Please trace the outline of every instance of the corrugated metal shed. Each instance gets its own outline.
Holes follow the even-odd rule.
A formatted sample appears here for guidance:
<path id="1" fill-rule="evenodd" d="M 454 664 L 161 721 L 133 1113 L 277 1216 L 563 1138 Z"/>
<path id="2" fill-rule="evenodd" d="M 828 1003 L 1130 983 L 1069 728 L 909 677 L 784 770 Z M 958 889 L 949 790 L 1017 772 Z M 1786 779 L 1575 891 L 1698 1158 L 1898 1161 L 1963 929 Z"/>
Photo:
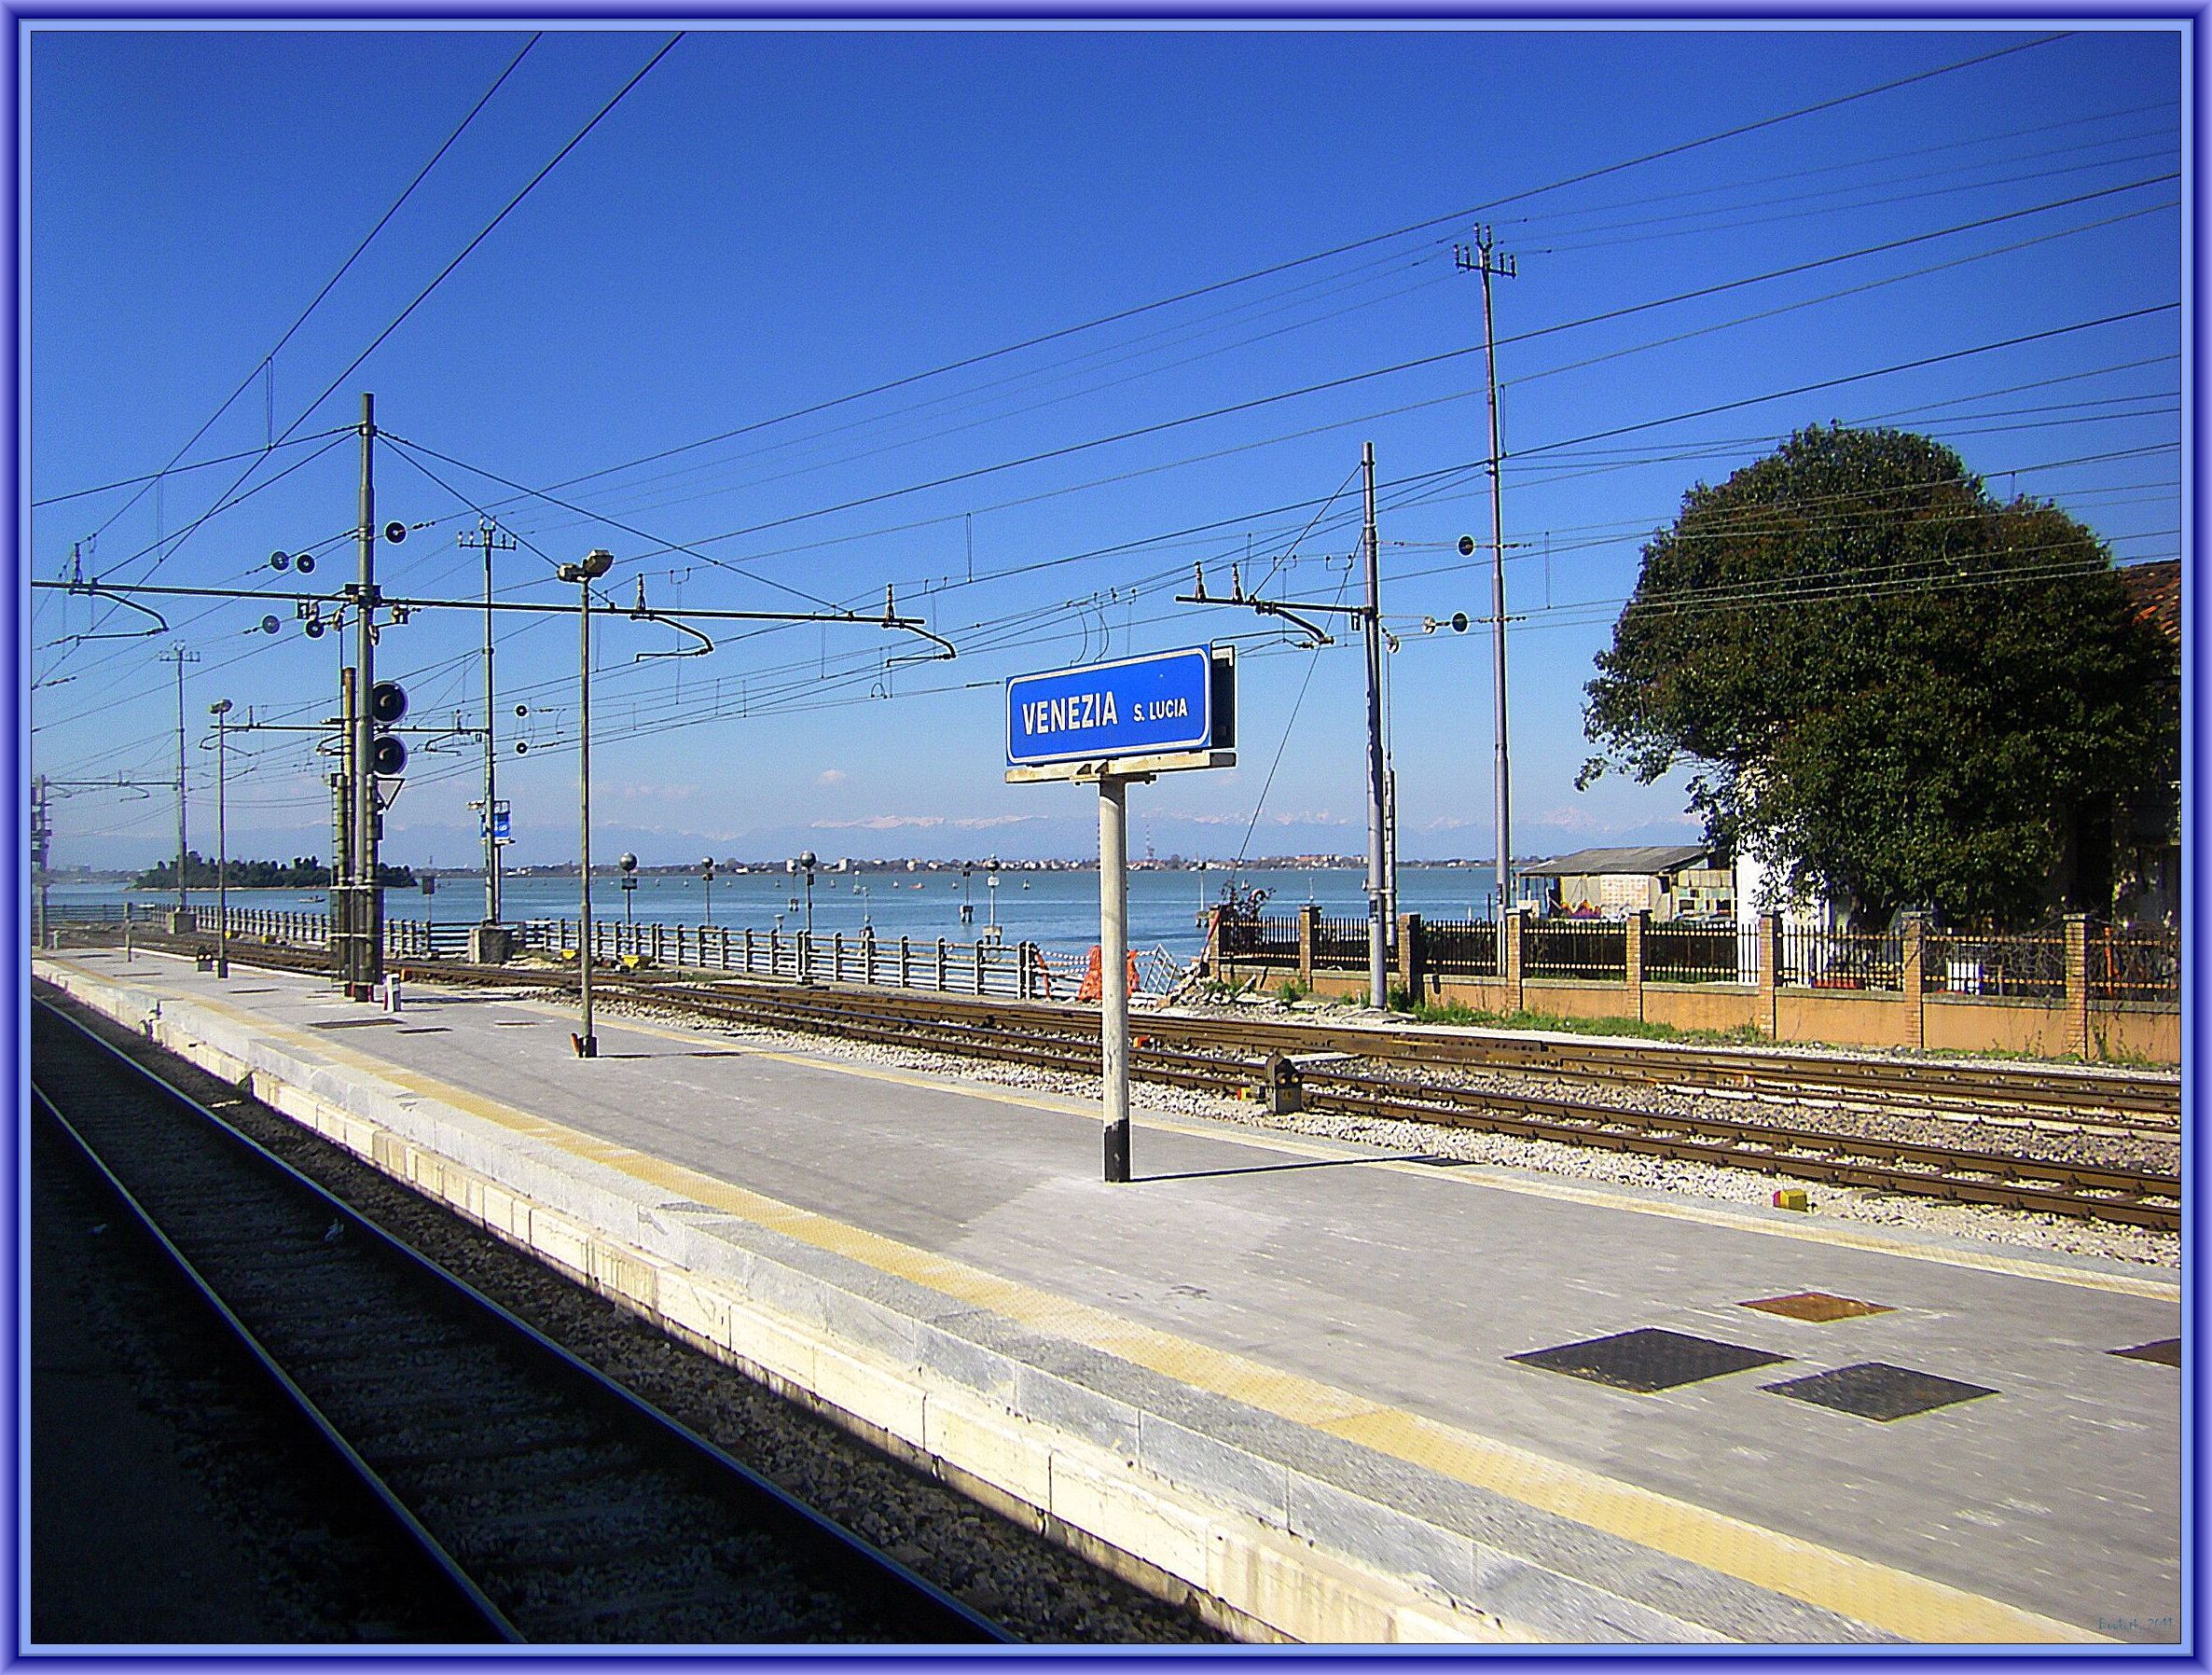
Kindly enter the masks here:
<path id="1" fill-rule="evenodd" d="M 1635 846 L 1631 847 L 1586 849 L 1540 863 L 1520 865 L 1517 869 L 1523 876 L 1556 877 L 1632 874 L 1661 876 L 1702 861 L 1711 851 L 1705 846 Z"/>

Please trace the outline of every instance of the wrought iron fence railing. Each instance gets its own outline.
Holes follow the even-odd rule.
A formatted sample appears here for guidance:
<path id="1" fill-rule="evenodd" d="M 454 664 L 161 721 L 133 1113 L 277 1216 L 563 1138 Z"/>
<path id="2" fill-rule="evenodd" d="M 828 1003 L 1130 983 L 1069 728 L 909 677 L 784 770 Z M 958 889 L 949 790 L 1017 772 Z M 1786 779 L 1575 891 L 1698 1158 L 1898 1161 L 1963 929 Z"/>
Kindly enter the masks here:
<path id="1" fill-rule="evenodd" d="M 1224 914 L 1219 921 L 1219 949 L 1224 960 L 1241 964 L 1296 967 L 1299 963 L 1298 922 L 1293 920 Z"/>
<path id="2" fill-rule="evenodd" d="M 1651 982 L 1756 984 L 1759 979 L 1759 938 L 1756 927 L 1733 923 L 1712 924 L 1665 922 L 1648 925 L 1641 939 L 1642 978 Z"/>
<path id="3" fill-rule="evenodd" d="M 1626 981 L 1626 925 L 1614 921 L 1563 919 L 1528 922 L 1522 933 L 1522 971 L 1526 977 L 1595 977 Z"/>
<path id="4" fill-rule="evenodd" d="M 1317 966 L 1364 965 L 1370 955 L 1370 929 L 1368 920 L 1316 916 L 1314 922 L 1313 962 Z"/>
<path id="5" fill-rule="evenodd" d="M 2064 934 L 1978 936 L 1954 933 L 1929 933 L 1923 944 L 1922 984 L 1923 992 L 1990 998 L 2063 999 L 2067 992 L 2067 957 Z"/>
<path id="6" fill-rule="evenodd" d="M 2180 949 L 2177 931 L 2138 930 L 2094 924 L 2088 928 L 2087 955 L 2089 996 L 2092 1002 L 2122 1003 L 2177 1008 L 2180 996 Z"/>
<path id="7" fill-rule="evenodd" d="M 1439 976 L 1497 977 L 1500 969 L 1501 943 L 1500 926 L 1494 921 L 1423 921 L 1419 927 L 1421 966 L 1428 972 Z"/>
<path id="8" fill-rule="evenodd" d="M 1902 936 L 1898 933 L 1853 933 L 1785 925 L 1779 933 L 1780 961 L 1777 980 L 1781 985 L 1846 990 L 1901 990 L 1903 983 Z"/>

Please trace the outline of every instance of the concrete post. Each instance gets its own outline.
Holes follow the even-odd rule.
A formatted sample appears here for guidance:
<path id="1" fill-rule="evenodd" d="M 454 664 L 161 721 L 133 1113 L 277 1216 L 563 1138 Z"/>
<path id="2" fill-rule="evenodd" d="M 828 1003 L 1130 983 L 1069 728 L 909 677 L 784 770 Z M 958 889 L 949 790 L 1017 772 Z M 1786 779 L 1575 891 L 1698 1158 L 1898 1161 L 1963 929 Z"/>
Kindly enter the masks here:
<path id="1" fill-rule="evenodd" d="M 1417 913 L 1402 913 L 1397 916 L 1397 979 L 1407 997 L 1409 1005 L 1418 1004 L 1423 998 L 1421 990 L 1422 971 L 1420 958 L 1421 916 Z"/>
<path id="2" fill-rule="evenodd" d="M 2061 1052 L 2076 1054 L 2086 1061 L 2091 1046 L 2088 943 L 2088 916 L 2080 912 L 2064 915 L 2067 1038 L 2061 1045 Z"/>
<path id="3" fill-rule="evenodd" d="M 1778 1039 L 1777 992 L 1780 963 L 1780 920 L 1777 914 L 1767 912 L 1760 915 L 1758 921 L 1758 990 L 1756 1024 L 1772 1039 Z"/>
<path id="4" fill-rule="evenodd" d="M 1315 962 L 1314 955 L 1318 928 L 1318 907 L 1310 904 L 1300 907 L 1298 914 L 1298 976 L 1302 986 L 1311 989 Z"/>
<path id="5" fill-rule="evenodd" d="M 1913 911 L 1903 917 L 1901 931 L 1901 994 L 1905 1011 L 1905 1027 L 1908 1044 L 1917 1048 L 1926 1045 L 1924 996 L 1926 930 L 1925 915 Z"/>
<path id="6" fill-rule="evenodd" d="M 1523 971 L 1523 945 L 1526 915 L 1518 906 L 1506 908 L 1502 917 L 1505 943 L 1503 969 L 1501 975 L 1504 992 L 1502 1009 L 1510 1013 L 1522 1011 L 1525 1005 L 1525 991 Z"/>
<path id="7" fill-rule="evenodd" d="M 1629 913 L 1624 925 L 1624 973 L 1626 987 L 1626 1015 L 1641 1021 L 1645 1017 L 1643 995 L 1645 937 L 1651 923 L 1650 908 L 1638 908 Z"/>

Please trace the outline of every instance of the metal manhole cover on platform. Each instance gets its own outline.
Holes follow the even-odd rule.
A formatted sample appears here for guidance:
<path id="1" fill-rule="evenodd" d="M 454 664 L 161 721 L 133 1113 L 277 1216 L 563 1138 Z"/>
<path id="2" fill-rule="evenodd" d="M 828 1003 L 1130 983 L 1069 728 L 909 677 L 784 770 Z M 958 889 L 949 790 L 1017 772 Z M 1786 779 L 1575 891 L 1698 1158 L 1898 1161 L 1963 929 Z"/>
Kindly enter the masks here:
<path id="1" fill-rule="evenodd" d="M 1806 1322 L 1821 1322 L 1893 1311 L 1890 1307 L 1818 1292 L 1806 1292 L 1744 1302 L 1741 1307 Z"/>
<path id="2" fill-rule="evenodd" d="M 2130 1348 L 2108 1351 L 2112 1355 L 2177 1367 L 2180 1366 L 2181 1346 L 2178 1337 L 2145 1343 Z"/>
<path id="3" fill-rule="evenodd" d="M 1866 1363 L 1761 1387 L 1766 1391 L 1867 1419 L 1886 1422 L 1997 1393 L 1992 1389 L 1881 1363 Z"/>
<path id="4" fill-rule="evenodd" d="M 1641 1393 L 1650 1393 L 1752 1368 L 1786 1362 L 1791 1358 L 1748 1347 L 1661 1329 L 1644 1328 L 1599 1338 L 1507 1357 L 1511 1361 Z"/>

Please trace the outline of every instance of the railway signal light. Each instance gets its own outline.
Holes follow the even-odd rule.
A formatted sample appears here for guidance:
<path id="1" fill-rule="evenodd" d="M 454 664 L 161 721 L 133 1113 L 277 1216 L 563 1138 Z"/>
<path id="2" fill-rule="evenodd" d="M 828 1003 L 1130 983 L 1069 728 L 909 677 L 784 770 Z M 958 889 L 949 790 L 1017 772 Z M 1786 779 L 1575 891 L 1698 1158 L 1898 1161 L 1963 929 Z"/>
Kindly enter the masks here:
<path id="1" fill-rule="evenodd" d="M 408 711 L 407 694 L 397 683 L 379 682 L 371 686 L 368 706 L 371 722 L 379 728 L 389 728 L 404 718 Z M 408 759 L 406 746 L 400 739 L 388 732 L 379 732 L 371 745 L 371 768 L 377 775 L 390 777 L 404 772 Z"/>

